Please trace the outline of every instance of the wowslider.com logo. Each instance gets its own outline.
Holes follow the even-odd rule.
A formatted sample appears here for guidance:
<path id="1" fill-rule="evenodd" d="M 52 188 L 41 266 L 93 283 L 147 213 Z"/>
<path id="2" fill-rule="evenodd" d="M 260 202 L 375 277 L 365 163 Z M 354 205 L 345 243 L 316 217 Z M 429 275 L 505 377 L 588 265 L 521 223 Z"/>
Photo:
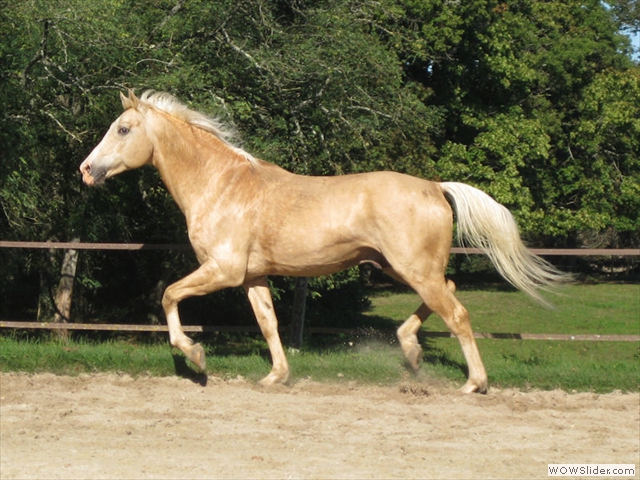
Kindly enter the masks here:
<path id="1" fill-rule="evenodd" d="M 584 477 L 635 477 L 636 473 L 636 466 L 633 464 L 548 464 L 548 476 L 571 477 L 577 476 Z"/>

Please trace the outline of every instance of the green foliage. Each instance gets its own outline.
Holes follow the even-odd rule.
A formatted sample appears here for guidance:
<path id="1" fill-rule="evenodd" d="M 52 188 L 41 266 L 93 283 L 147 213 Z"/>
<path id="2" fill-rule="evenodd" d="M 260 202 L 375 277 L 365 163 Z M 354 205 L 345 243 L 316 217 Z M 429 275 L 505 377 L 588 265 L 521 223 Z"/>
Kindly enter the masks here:
<path id="1" fill-rule="evenodd" d="M 577 146 L 573 155 L 580 159 L 569 171 L 573 181 L 568 182 L 573 196 L 579 198 L 584 214 L 583 225 L 595 231 L 611 229 L 620 233 L 628 242 L 638 234 L 640 203 L 640 117 L 637 110 L 640 103 L 640 69 L 636 68 L 625 72 L 607 71 L 595 77 L 594 81 L 585 91 L 582 99 L 578 106 L 579 118 L 570 141 Z"/>
<path id="2" fill-rule="evenodd" d="M 614 230 L 620 234 L 615 244 L 637 244 L 640 225 L 634 212 L 616 207 L 622 190 L 632 191 L 639 181 L 637 135 L 632 140 L 630 123 L 608 123 L 609 132 L 620 138 L 618 144 L 595 136 L 578 136 L 585 118 L 584 102 L 591 100 L 605 77 L 610 77 L 608 93 L 622 104 L 629 118 L 638 118 L 638 103 L 633 95 L 624 95 L 638 75 L 629 58 L 629 40 L 618 32 L 620 25 L 602 2 L 544 2 L 530 0 L 507 3 L 495 1 L 469 2 L 463 5 L 441 1 L 400 2 L 404 9 L 383 17 L 388 30 L 394 31 L 389 43 L 406 62 L 407 77 L 433 92 L 428 102 L 442 106 L 445 134 L 436 138 L 436 170 L 441 178 L 468 182 L 483 188 L 513 210 L 528 236 L 557 245 L 580 245 L 584 230 Z M 616 159 L 617 168 L 603 157 L 605 147 Z M 626 78 L 625 82 L 617 84 L 614 78 Z M 610 179 L 618 175 L 613 185 Z"/>

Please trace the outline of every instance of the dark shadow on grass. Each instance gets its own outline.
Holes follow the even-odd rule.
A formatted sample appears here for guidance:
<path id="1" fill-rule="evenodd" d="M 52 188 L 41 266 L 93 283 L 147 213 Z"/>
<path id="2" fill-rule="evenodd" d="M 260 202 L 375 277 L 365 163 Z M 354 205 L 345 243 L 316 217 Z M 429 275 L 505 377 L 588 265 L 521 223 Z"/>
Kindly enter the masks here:
<path id="1" fill-rule="evenodd" d="M 423 357 L 423 362 L 430 364 L 454 368 L 460 370 L 467 379 L 469 372 L 467 363 L 461 363 L 452 359 L 446 355 L 446 353 L 439 349 L 434 347 L 431 340 L 429 338 L 420 340 L 424 350 Z"/>
<path id="2" fill-rule="evenodd" d="M 206 386 L 208 379 L 207 375 L 203 372 L 199 372 L 195 370 L 188 365 L 185 357 L 176 353 L 172 353 L 175 369 L 176 375 L 188 379 L 197 384 L 201 386 Z"/>
<path id="3" fill-rule="evenodd" d="M 336 333 L 312 333 L 305 331 L 304 338 L 303 350 L 316 353 L 321 353 L 327 351 L 353 351 L 353 345 L 362 345 L 367 343 L 376 342 L 387 345 L 393 344 L 397 345 L 396 330 L 399 324 L 391 319 L 380 316 L 366 315 L 360 315 L 356 320 L 352 321 L 345 325 L 336 326 Z M 283 340 L 288 344 L 288 339 L 285 333 Z M 342 332 L 339 332 L 340 329 L 346 329 Z M 311 327 L 315 326 L 310 321 Z"/>

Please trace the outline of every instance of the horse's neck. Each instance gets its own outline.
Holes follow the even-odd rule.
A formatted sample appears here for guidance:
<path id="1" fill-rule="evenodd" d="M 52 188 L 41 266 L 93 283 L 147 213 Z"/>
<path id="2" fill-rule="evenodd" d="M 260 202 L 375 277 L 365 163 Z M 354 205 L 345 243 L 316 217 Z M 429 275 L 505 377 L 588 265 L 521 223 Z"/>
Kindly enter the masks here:
<path id="1" fill-rule="evenodd" d="M 213 135 L 173 119 L 166 119 L 156 124 L 153 165 L 157 168 L 164 183 L 183 213 L 188 217 L 191 210 L 205 195 L 217 197 L 220 190 L 224 188 L 224 180 L 232 170 L 243 170 L 247 161 Z"/>

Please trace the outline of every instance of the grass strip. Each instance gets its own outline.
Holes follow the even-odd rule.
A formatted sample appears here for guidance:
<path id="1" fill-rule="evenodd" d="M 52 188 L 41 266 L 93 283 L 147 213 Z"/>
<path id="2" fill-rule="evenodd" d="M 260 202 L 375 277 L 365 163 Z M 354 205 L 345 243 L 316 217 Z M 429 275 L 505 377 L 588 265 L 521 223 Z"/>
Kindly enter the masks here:
<path id="1" fill-rule="evenodd" d="M 544 389 L 603 392 L 640 390 L 640 350 L 638 342 L 606 342 L 479 339 L 478 344 L 489 375 L 490 385 L 503 388 Z M 506 291 L 461 291 L 458 296 L 470 309 L 475 330 L 487 332 L 637 334 L 640 329 L 639 285 L 588 285 L 568 287 L 558 301 L 556 310 L 549 310 L 532 303 L 521 293 Z M 387 329 L 384 334 L 373 328 L 363 330 L 356 336 L 338 335 L 329 339 L 309 337 L 302 351 L 289 353 L 292 381 L 308 378 L 319 381 L 355 381 L 363 383 L 392 383 L 410 378 L 394 336 L 389 330 L 394 328 L 418 306 L 419 298 L 413 293 L 386 293 L 375 296 L 364 321 Z M 8 333 L 0 336 L 0 367 L 1 371 L 42 372 L 69 374 L 108 372 L 161 376 L 194 374 L 179 351 L 171 348 L 165 339 L 154 342 L 106 341 L 76 339 L 65 343 L 55 339 Z M 260 336 L 239 334 L 232 336 L 216 335 L 202 338 L 207 352 L 209 374 L 232 378 L 239 375 L 256 382 L 270 371 L 270 360 L 266 344 Z M 466 379 L 466 365 L 457 340 L 450 338 L 429 338 L 423 341 L 424 354 L 423 381 L 427 384 L 442 381 L 461 386 Z M 445 330 L 442 320 L 431 318 L 423 328 L 431 330 Z"/>

